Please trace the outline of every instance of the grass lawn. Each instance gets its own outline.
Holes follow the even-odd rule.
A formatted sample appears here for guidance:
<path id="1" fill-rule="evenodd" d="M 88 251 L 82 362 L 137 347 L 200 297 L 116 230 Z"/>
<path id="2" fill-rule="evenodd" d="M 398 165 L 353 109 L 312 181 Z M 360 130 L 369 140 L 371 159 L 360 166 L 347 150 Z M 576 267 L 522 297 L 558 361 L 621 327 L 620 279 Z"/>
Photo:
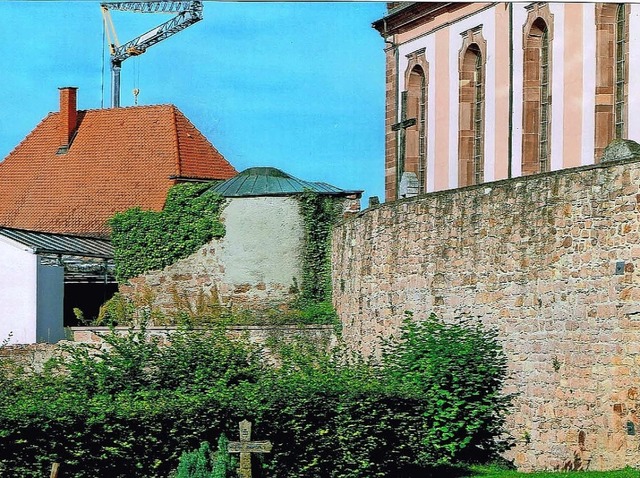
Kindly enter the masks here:
<path id="1" fill-rule="evenodd" d="M 472 473 L 464 476 L 464 478 L 474 478 L 478 477 L 487 478 L 556 478 L 568 476 L 579 478 L 640 478 L 640 470 L 636 470 L 629 468 L 617 471 L 599 472 L 595 471 L 585 472 L 547 472 L 523 473 L 502 469 L 498 467 L 471 467 Z"/>

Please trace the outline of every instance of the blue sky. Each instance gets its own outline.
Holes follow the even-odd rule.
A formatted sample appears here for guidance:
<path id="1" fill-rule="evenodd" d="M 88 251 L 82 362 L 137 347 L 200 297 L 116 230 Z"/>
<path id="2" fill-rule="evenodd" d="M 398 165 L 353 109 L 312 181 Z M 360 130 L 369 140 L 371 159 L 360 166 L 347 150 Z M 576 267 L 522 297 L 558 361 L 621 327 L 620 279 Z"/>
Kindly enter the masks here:
<path id="1" fill-rule="evenodd" d="M 276 166 L 302 179 L 328 182 L 346 189 L 365 189 L 365 196 L 384 196 L 384 42 L 370 24 L 386 12 L 383 2 L 204 2 L 204 20 L 150 48 L 144 55 L 124 61 L 122 69 L 122 106 L 133 105 L 133 88 L 139 88 L 139 105 L 173 103 L 194 123 L 239 171 L 252 166 Z M 79 110 L 110 106 L 110 76 L 107 50 L 103 46 L 102 18 L 98 1 L 1 1 L 0 5 L 2 66 L 0 96 L 0 158 L 4 158 L 50 111 L 58 111 L 58 86 L 77 86 Z M 170 18 L 166 15 L 113 12 L 112 16 L 121 44 Z"/>

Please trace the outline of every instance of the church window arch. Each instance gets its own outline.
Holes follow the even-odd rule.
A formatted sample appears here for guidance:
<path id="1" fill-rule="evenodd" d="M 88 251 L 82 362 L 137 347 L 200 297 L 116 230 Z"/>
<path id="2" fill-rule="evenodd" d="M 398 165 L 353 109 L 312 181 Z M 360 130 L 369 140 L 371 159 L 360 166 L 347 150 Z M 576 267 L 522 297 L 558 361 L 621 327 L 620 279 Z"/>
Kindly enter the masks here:
<path id="1" fill-rule="evenodd" d="M 528 7 L 529 11 L 528 20 L 525 26 L 523 42 L 524 55 L 523 80 L 523 113 L 522 170 L 522 175 L 533 174 L 550 170 L 551 96 L 551 67 L 552 17 L 546 4 L 535 4 Z"/>
<path id="2" fill-rule="evenodd" d="M 406 90 L 401 93 L 401 101 L 400 122 L 392 127 L 399 134 L 398 163 L 398 185 L 403 184 L 403 177 L 408 173 L 412 179 L 409 184 L 415 184 L 415 188 L 411 187 L 412 195 L 426 192 L 427 170 L 427 125 L 428 103 L 428 66 L 425 55 L 425 49 L 406 55 L 409 60 L 405 75 L 405 84 Z M 407 195 L 406 191 L 399 191 L 399 195 Z"/>
<path id="3" fill-rule="evenodd" d="M 595 120 L 595 160 L 598 161 L 601 157 L 604 149 L 612 139 L 627 137 L 628 83 L 629 29 L 629 10 L 628 5 L 621 3 L 603 3 L 596 5 L 596 63 Z"/>
<path id="4" fill-rule="evenodd" d="M 485 105 L 485 81 L 486 41 L 482 38 L 481 27 L 463 33 L 463 45 L 460 51 L 459 60 L 459 79 L 458 154 L 458 183 L 459 187 L 476 184 L 484 183 L 484 165 Z"/>

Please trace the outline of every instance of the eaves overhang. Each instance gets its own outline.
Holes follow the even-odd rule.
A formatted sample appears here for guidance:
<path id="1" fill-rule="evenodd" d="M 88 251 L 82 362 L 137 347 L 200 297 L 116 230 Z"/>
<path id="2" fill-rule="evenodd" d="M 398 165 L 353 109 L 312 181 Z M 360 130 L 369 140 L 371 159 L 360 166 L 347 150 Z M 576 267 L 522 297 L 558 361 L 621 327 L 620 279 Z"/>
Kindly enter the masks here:
<path id="1" fill-rule="evenodd" d="M 447 2 L 401 2 L 399 5 L 389 10 L 387 14 L 382 18 L 372 23 L 372 27 L 378 31 L 385 38 L 390 35 L 405 31 L 417 24 L 423 23 L 453 8 L 459 8 L 469 3 Z"/>
<path id="2" fill-rule="evenodd" d="M 226 198 L 239 197 L 280 196 L 289 196 L 298 195 L 308 191 L 327 196 L 362 196 L 363 190 L 345 190 L 324 182 L 317 182 L 305 181 L 290 175 L 276 168 L 270 167 L 254 167 L 244 170 L 232 178 L 214 186 L 210 189 Z"/>
<path id="3" fill-rule="evenodd" d="M 113 259 L 114 252 L 111 243 L 107 240 L 81 236 L 76 236 L 57 234 L 10 228 L 0 227 L 0 238 L 6 239 L 21 245 L 35 254 L 40 255 L 62 255 L 97 258 L 104 259 Z"/>

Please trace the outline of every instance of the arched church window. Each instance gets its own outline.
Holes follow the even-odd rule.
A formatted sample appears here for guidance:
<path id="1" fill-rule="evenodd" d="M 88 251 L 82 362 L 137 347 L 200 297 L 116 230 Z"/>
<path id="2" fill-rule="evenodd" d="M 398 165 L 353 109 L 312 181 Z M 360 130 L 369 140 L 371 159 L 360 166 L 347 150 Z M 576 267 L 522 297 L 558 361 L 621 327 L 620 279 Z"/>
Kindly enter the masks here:
<path id="1" fill-rule="evenodd" d="M 408 115 L 412 118 L 416 118 L 416 124 L 407 130 L 407 170 L 415 172 L 419 183 L 419 193 L 424 192 L 426 168 L 426 79 L 424 71 L 420 66 L 414 67 L 409 76 L 408 89 Z"/>
<path id="2" fill-rule="evenodd" d="M 531 24 L 524 39 L 523 112 L 523 138 L 522 161 L 522 175 L 550 171 L 550 138 L 551 116 L 551 64 L 550 33 L 548 23 L 541 17 L 537 17 Z"/>
<path id="3" fill-rule="evenodd" d="M 612 139 L 627 137 L 628 72 L 628 56 L 629 52 L 628 41 L 628 25 L 629 7 L 624 4 L 607 3 L 596 5 L 596 69 L 595 114 L 595 160 L 598 161 L 601 157 L 604 149 Z"/>
<path id="4" fill-rule="evenodd" d="M 615 56 L 616 63 L 615 84 L 615 138 L 622 138 L 625 134 L 626 86 L 626 66 L 627 44 L 627 23 L 625 14 L 626 10 L 625 4 L 618 4 L 616 11 L 616 35 L 615 39 L 616 43 Z"/>
<path id="5" fill-rule="evenodd" d="M 462 56 L 460 67 L 459 96 L 459 147 L 458 151 L 459 163 L 459 187 L 482 183 L 484 179 L 484 71 L 483 56 L 478 44 L 474 43 L 467 47 Z"/>
<path id="6" fill-rule="evenodd" d="M 391 128 L 398 132 L 398 158 L 397 167 L 398 197 L 405 197 L 426 192 L 427 112 L 427 65 L 423 50 L 408 55 L 409 62 L 405 76 L 406 89 L 401 95 L 400 121 Z"/>

